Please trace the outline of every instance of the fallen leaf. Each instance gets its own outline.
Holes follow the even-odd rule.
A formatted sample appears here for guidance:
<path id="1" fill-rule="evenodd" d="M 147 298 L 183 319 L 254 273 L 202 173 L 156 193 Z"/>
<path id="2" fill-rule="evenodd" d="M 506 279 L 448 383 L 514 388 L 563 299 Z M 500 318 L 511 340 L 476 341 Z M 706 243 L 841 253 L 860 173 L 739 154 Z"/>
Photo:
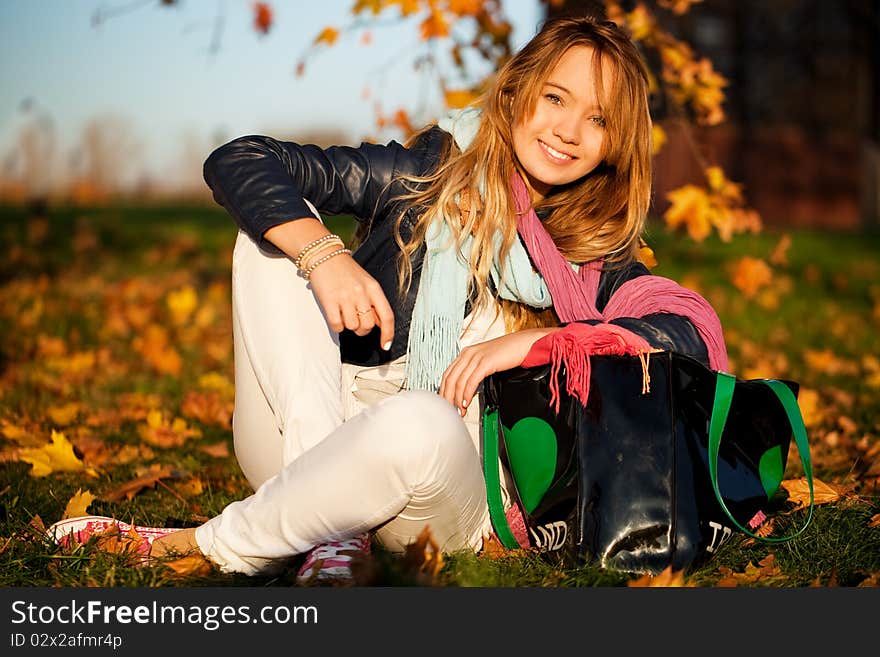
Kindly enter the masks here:
<path id="1" fill-rule="evenodd" d="M 630 580 L 627 584 L 628 587 L 688 587 L 692 585 L 685 583 L 684 574 L 684 570 L 673 571 L 671 564 L 662 571 L 655 575 L 648 573 L 643 575 L 636 579 Z"/>
<path id="2" fill-rule="evenodd" d="M 204 483 L 197 477 L 193 477 L 175 485 L 174 488 L 180 495 L 187 497 L 194 497 L 200 495 L 204 490 Z"/>
<path id="3" fill-rule="evenodd" d="M 197 420 L 205 425 L 214 425 L 223 428 L 230 428 L 234 404 L 233 400 L 223 400 L 219 392 L 215 391 L 202 392 L 198 391 L 189 391 L 182 402 L 181 411 L 184 416 Z"/>
<path id="4" fill-rule="evenodd" d="M 55 425 L 63 427 L 69 425 L 78 417 L 80 410 L 80 404 L 75 402 L 71 402 L 60 406 L 49 407 L 46 412 L 49 417 Z"/>
<path id="5" fill-rule="evenodd" d="M 129 500 L 144 489 L 154 487 L 160 479 L 173 478 L 175 475 L 175 471 L 171 466 L 168 465 L 164 466 L 154 466 L 144 474 L 109 491 L 100 496 L 101 501 L 115 502 L 124 499 Z"/>
<path id="6" fill-rule="evenodd" d="M 226 441 L 221 441 L 208 445 L 201 446 L 197 449 L 202 452 L 216 458 L 227 458 L 230 454 L 228 444 Z"/>
<path id="7" fill-rule="evenodd" d="M 198 554 L 193 554 L 167 561 L 162 560 L 162 565 L 167 567 L 174 571 L 179 577 L 200 576 L 204 576 L 209 574 L 213 568 L 212 563 L 202 555 Z"/>
<path id="8" fill-rule="evenodd" d="M 749 298 L 754 296 L 762 288 L 769 284 L 772 280 L 773 272 L 763 260 L 748 256 L 744 256 L 736 262 L 732 277 L 732 281 L 735 287 L 741 291 L 745 297 Z"/>
<path id="9" fill-rule="evenodd" d="M 67 504 L 61 517 L 62 520 L 72 518 L 88 515 L 87 512 L 88 507 L 97 497 L 87 490 L 84 492 L 79 489 L 70 499 Z"/>
<path id="10" fill-rule="evenodd" d="M 768 258 L 773 265 L 780 266 L 784 266 L 788 265 L 788 259 L 787 254 L 792 242 L 790 235 L 786 233 L 782 235 Z"/>
<path id="11" fill-rule="evenodd" d="M 194 428 L 189 428 L 183 418 L 176 418 L 172 421 L 165 417 L 161 411 L 156 409 L 147 412 L 146 425 L 138 425 L 138 432 L 147 443 L 159 447 L 177 447 L 182 445 L 188 438 L 201 436 L 201 430 Z"/>
<path id="12" fill-rule="evenodd" d="M 871 528 L 880 527 L 880 513 L 873 515 L 868 524 L 868 527 Z"/>
<path id="13" fill-rule="evenodd" d="M 505 557 L 509 555 L 511 551 L 503 546 L 494 534 L 487 535 L 484 535 L 483 540 L 482 549 L 480 553 L 480 557 L 485 557 L 491 559 L 497 559 Z"/>
<path id="14" fill-rule="evenodd" d="M 880 572 L 875 572 L 870 575 L 856 586 L 861 588 L 868 587 L 880 587 Z"/>
<path id="15" fill-rule="evenodd" d="M 432 535 L 429 527 L 425 526 L 414 542 L 406 546 L 405 551 L 401 559 L 401 563 L 404 571 L 417 576 L 417 579 L 422 580 L 426 585 L 434 581 L 443 566 L 444 560 L 438 545 Z"/>
<path id="16" fill-rule="evenodd" d="M 68 441 L 64 434 L 53 430 L 51 436 L 52 443 L 36 448 L 21 448 L 20 453 L 20 460 L 29 463 L 33 466 L 30 475 L 37 477 L 43 477 L 55 472 L 73 472 L 84 471 L 91 476 L 98 475 L 92 470 L 87 468 L 80 458 L 74 452 L 73 445 Z"/>
<path id="17" fill-rule="evenodd" d="M 6 420 L 0 420 L 0 433 L 5 438 L 14 442 L 23 447 L 39 447 L 45 444 L 45 437 L 35 430 L 26 428 L 10 422 Z"/>
<path id="18" fill-rule="evenodd" d="M 796 503 L 796 507 L 791 511 L 796 511 L 809 506 L 810 500 L 810 495 L 808 481 L 804 476 L 804 478 L 783 480 L 780 485 L 788 492 L 788 501 Z M 834 502 L 842 498 L 842 493 L 833 485 L 827 484 L 818 479 L 814 478 L 813 481 L 814 501 L 814 505 L 824 504 Z"/>

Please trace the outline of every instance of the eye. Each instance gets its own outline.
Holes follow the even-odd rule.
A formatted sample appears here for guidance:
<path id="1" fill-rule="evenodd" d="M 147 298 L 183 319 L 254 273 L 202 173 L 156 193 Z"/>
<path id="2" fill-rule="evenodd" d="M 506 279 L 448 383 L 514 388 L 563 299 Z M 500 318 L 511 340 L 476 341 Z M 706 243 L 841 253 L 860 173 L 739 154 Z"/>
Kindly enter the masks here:
<path id="1" fill-rule="evenodd" d="M 606 121 L 604 117 L 600 116 L 593 116 L 589 118 L 589 121 L 598 126 L 603 128 L 606 127 Z"/>
<path id="2" fill-rule="evenodd" d="M 543 97 L 553 104 L 558 105 L 562 103 L 562 99 L 558 95 L 551 93 L 547 93 Z"/>

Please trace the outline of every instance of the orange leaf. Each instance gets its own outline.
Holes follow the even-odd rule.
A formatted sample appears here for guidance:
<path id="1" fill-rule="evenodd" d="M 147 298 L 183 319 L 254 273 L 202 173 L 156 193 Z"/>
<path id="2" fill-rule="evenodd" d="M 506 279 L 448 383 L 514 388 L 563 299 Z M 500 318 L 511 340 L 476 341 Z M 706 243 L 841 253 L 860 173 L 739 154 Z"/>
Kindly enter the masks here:
<path id="1" fill-rule="evenodd" d="M 784 266 L 788 265 L 788 259 L 787 254 L 792 242 L 790 235 L 786 233 L 781 236 L 769 257 L 769 261 L 773 264 L 779 266 Z"/>
<path id="2" fill-rule="evenodd" d="M 166 566 L 174 571 L 177 575 L 182 577 L 193 576 L 204 576 L 209 574 L 213 568 L 212 564 L 203 556 L 199 554 L 193 554 L 168 561 L 162 561 L 162 565 Z"/>
<path id="3" fill-rule="evenodd" d="M 477 99 L 477 95 L 468 89 L 458 89 L 456 90 L 446 90 L 444 93 L 444 100 L 447 108 L 453 109 L 462 108 L 472 103 Z"/>
<path id="4" fill-rule="evenodd" d="M 254 26 L 257 31 L 263 34 L 267 34 L 272 25 L 273 19 L 273 11 L 270 5 L 265 2 L 256 2 L 253 4 L 254 16 Z"/>
<path id="5" fill-rule="evenodd" d="M 788 493 L 788 500 L 795 503 L 796 505 L 793 511 L 808 507 L 810 500 L 810 496 L 808 482 L 806 478 L 800 478 L 791 480 L 782 480 L 781 485 Z M 843 495 L 841 491 L 834 486 L 813 478 L 814 504 L 817 505 L 834 502 L 841 499 Z"/>
<path id="6" fill-rule="evenodd" d="M 138 431 L 143 439 L 150 444 L 159 447 L 174 447 L 181 446 L 188 438 L 201 436 L 201 430 L 194 428 L 189 428 L 183 418 L 176 418 L 172 421 L 165 417 L 160 410 L 152 410 L 147 413 L 146 424 L 138 426 Z"/>
<path id="7" fill-rule="evenodd" d="M 868 527 L 871 528 L 880 527 L 880 513 L 873 515 L 868 524 Z"/>
<path id="8" fill-rule="evenodd" d="M 484 3 L 484 0 L 448 0 L 448 7 L 450 12 L 459 16 L 475 16 L 480 12 Z"/>
<path id="9" fill-rule="evenodd" d="M 627 587 L 687 587 L 692 585 L 685 583 L 683 570 L 673 571 L 671 564 L 662 571 L 656 575 L 648 574 L 643 575 L 637 579 L 631 580 L 627 583 Z"/>
<path id="10" fill-rule="evenodd" d="M 229 449 L 228 445 L 225 441 L 222 441 L 209 445 L 200 446 L 198 450 L 216 458 L 225 458 L 229 456 Z"/>
<path id="11" fill-rule="evenodd" d="M 231 421 L 233 409 L 233 401 L 224 401 L 218 392 L 214 391 L 207 392 L 189 391 L 182 402 L 181 411 L 184 416 L 195 419 L 205 424 L 227 428 L 231 427 Z"/>
<path id="12" fill-rule="evenodd" d="M 497 559 L 505 557 L 509 555 L 510 551 L 502 545 L 494 534 L 484 535 L 483 540 L 482 549 L 480 553 L 480 556 L 492 559 Z"/>
<path id="13" fill-rule="evenodd" d="M 339 30 L 332 27 L 325 27 L 314 40 L 315 44 L 325 43 L 329 46 L 333 46 L 339 35 Z"/>
<path id="14" fill-rule="evenodd" d="M 428 40 L 434 38 L 443 38 L 448 36 L 449 32 L 449 25 L 442 13 L 436 10 L 432 10 L 428 17 L 421 23 L 420 28 L 421 39 Z"/>
<path id="15" fill-rule="evenodd" d="M 131 499 L 145 488 L 150 488 L 154 487 L 160 479 L 171 478 L 175 476 L 175 470 L 170 466 L 162 466 L 154 465 L 148 472 L 107 492 L 99 498 L 104 501 L 115 502 L 124 499 Z"/>
<path id="16" fill-rule="evenodd" d="M 772 270 L 763 260 L 748 256 L 744 256 L 735 263 L 735 267 L 732 279 L 733 284 L 748 298 L 752 297 L 763 287 L 769 284 L 772 280 Z"/>
<path id="17" fill-rule="evenodd" d="M 426 575 L 429 581 L 433 580 L 443 567 L 444 560 L 439 548 L 430 531 L 429 527 L 425 526 L 415 541 L 406 546 L 402 561 L 403 567 L 408 572 Z"/>

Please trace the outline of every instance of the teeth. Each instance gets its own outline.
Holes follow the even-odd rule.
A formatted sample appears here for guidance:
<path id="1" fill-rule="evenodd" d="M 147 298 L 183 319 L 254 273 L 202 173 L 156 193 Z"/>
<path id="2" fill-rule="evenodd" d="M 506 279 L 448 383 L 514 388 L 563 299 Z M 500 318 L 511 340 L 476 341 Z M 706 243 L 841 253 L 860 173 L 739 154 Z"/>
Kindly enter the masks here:
<path id="1" fill-rule="evenodd" d="M 570 155 L 560 152 L 551 147 L 547 143 L 541 142 L 547 151 L 553 156 L 557 158 L 564 159 L 572 159 Z"/>

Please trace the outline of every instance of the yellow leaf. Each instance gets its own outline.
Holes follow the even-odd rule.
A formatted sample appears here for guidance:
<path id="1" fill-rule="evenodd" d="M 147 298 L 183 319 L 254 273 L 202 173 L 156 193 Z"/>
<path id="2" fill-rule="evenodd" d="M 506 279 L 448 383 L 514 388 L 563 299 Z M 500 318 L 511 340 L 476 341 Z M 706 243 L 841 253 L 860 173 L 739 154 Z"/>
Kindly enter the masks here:
<path id="1" fill-rule="evenodd" d="M 78 416 L 80 409 L 80 405 L 74 401 L 60 406 L 55 406 L 47 408 L 47 414 L 54 424 L 60 426 L 66 426 L 72 423 Z"/>
<path id="2" fill-rule="evenodd" d="M 704 240 L 711 233 L 710 200 L 706 191 L 694 185 L 686 185 L 667 193 L 667 199 L 672 203 L 664 214 L 664 218 L 669 228 L 674 229 L 680 225 L 684 224 L 691 238 L 699 242 Z"/>
<path id="3" fill-rule="evenodd" d="M 86 470 L 83 462 L 75 455 L 72 444 L 68 441 L 64 434 L 53 430 L 51 436 L 51 443 L 39 448 L 23 448 L 20 453 L 20 459 L 32 465 L 31 475 L 37 477 L 43 477 L 55 472 L 74 472 Z"/>
<path id="4" fill-rule="evenodd" d="M 23 447 L 41 447 L 45 442 L 45 436 L 40 436 L 34 431 L 29 430 L 14 424 L 6 420 L 0 420 L 0 433 L 3 437 L 12 441 Z"/>
<path id="5" fill-rule="evenodd" d="M 207 390 L 213 390 L 219 392 L 224 399 L 232 399 L 234 396 L 234 385 L 227 376 L 217 372 L 210 372 L 199 377 L 197 384 L 199 388 Z"/>
<path id="6" fill-rule="evenodd" d="M 818 392 L 812 389 L 802 387 L 799 391 L 798 396 L 798 403 L 804 423 L 807 428 L 814 427 L 820 424 L 824 419 L 824 412 L 822 409 Z"/>
<path id="7" fill-rule="evenodd" d="M 82 492 L 79 488 L 76 493 L 68 502 L 62 515 L 61 520 L 87 515 L 87 510 L 90 505 L 97 497 L 87 490 Z"/>
<path id="8" fill-rule="evenodd" d="M 663 129 L 661 125 L 654 123 L 652 126 L 652 155 L 658 154 L 668 140 L 665 130 Z"/>
<path id="9" fill-rule="evenodd" d="M 198 298 L 195 289 L 191 286 L 187 285 L 179 289 L 169 292 L 166 301 L 173 322 L 178 325 L 184 324 L 190 317 L 198 305 Z"/>
<path id="10" fill-rule="evenodd" d="M 638 3 L 633 11 L 629 12 L 626 16 L 627 25 L 634 39 L 640 41 L 650 38 L 656 29 L 655 21 L 653 16 L 642 3 Z"/>

